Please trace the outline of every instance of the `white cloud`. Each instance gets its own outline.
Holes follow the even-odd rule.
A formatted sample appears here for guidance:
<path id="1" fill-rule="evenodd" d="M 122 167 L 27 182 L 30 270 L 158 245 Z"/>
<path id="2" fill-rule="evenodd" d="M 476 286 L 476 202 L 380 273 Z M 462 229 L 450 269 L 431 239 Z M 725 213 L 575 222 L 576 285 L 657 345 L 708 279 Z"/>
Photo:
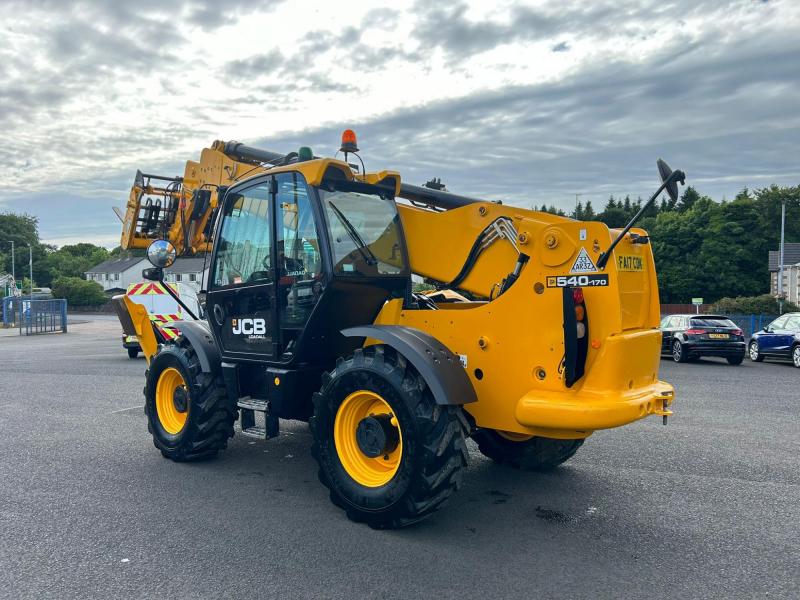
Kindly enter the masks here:
<path id="1" fill-rule="evenodd" d="M 702 193 L 730 197 L 743 185 L 797 184 L 800 172 L 789 151 L 800 141 L 800 85 L 796 69 L 800 7 L 797 2 L 733 2 L 723 5 L 676 0 L 671 2 L 449 3 L 408 2 L 360 3 L 226 2 L 224 10 L 211 1 L 142 0 L 134 4 L 95 1 L 71 3 L 36 1 L 7 6 L 0 35 L 0 123 L 5 135 L 0 151 L 0 206 L 39 215 L 44 239 L 61 243 L 84 234 L 98 240 L 115 239 L 119 230 L 109 206 L 124 204 L 135 168 L 174 174 L 214 139 L 254 140 L 276 150 L 289 150 L 306 141 L 319 152 L 334 150 L 337 131 L 349 125 L 361 133 L 364 155 L 374 167 L 397 168 L 416 181 L 442 175 L 451 189 L 531 203 L 569 206 L 578 190 L 599 203 L 607 193 L 645 195 L 655 179 L 653 164 L 659 154 L 686 170 Z"/>

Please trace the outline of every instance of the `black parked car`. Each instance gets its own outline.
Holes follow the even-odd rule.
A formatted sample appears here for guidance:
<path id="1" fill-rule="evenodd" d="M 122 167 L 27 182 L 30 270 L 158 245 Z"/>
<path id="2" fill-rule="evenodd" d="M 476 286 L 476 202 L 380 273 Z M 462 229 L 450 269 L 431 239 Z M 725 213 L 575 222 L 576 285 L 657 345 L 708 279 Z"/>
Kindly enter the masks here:
<path id="1" fill-rule="evenodd" d="M 669 315 L 663 318 L 661 323 L 662 337 L 662 355 L 670 355 L 677 362 L 683 362 L 703 356 L 725 357 L 732 366 L 741 364 L 745 356 L 746 346 L 742 330 L 727 317 L 714 315 L 683 314 L 685 315 Z"/>

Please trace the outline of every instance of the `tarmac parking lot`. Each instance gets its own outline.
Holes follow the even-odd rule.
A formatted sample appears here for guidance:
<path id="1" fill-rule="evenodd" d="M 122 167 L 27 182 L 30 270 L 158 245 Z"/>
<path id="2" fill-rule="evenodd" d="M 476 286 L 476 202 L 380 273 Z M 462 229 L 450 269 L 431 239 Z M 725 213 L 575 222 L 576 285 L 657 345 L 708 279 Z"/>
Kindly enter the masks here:
<path id="1" fill-rule="evenodd" d="M 306 424 L 284 421 L 280 438 L 263 443 L 237 435 L 218 460 L 178 465 L 162 458 L 150 439 L 142 409 L 144 359 L 129 360 L 119 341 L 119 326 L 112 320 L 92 320 L 60 335 L 0 338 L 0 598 L 424 598 L 717 598 L 750 597 L 793 598 L 800 596 L 800 470 L 798 406 L 800 371 L 787 364 L 749 362 L 734 368 L 720 358 L 679 365 L 663 359 L 661 377 L 677 386 L 676 414 L 665 428 L 658 417 L 593 435 L 570 462 L 550 474 L 524 473 L 492 464 L 470 441 L 471 462 L 463 487 L 442 511 L 417 526 L 397 531 L 377 531 L 349 522 L 318 483 Z"/>

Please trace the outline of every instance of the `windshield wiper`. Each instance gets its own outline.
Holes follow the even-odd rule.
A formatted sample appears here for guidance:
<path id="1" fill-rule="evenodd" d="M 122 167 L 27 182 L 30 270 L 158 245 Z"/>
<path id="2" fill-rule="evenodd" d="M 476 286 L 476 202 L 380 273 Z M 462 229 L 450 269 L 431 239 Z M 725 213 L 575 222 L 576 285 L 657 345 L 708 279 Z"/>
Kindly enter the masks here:
<path id="1" fill-rule="evenodd" d="M 374 266 L 378 264 L 378 259 L 363 240 L 353 225 L 335 205 L 330 200 L 328 203 L 344 227 L 349 236 L 356 246 L 367 264 L 371 266 Z"/>

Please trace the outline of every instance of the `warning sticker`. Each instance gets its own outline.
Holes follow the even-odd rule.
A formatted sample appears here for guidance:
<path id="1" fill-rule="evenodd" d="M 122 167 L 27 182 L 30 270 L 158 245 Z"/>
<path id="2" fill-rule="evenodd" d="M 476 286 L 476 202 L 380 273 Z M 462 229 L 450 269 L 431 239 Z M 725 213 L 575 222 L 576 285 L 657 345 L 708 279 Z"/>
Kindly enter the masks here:
<path id="1" fill-rule="evenodd" d="M 597 268 L 589 256 L 585 248 L 581 247 L 580 251 L 570 271 L 572 273 L 581 273 L 596 272 Z"/>

